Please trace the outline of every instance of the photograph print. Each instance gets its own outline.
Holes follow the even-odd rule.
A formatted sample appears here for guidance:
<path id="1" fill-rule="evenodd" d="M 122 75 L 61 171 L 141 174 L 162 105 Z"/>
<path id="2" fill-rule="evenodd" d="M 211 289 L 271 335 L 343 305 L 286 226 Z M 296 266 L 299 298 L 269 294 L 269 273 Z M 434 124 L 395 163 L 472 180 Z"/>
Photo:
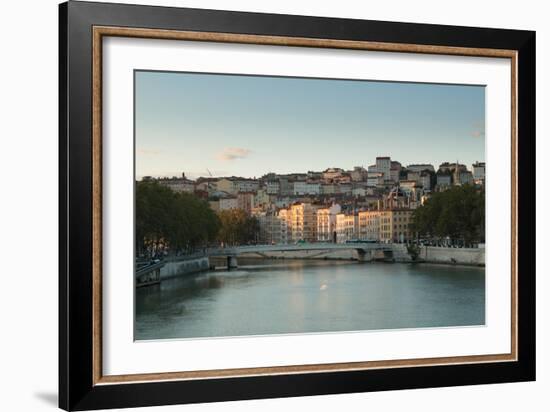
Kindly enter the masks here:
<path id="1" fill-rule="evenodd" d="M 134 74 L 135 204 L 135 340 L 209 338 L 432 328 L 483 327 L 486 321 L 485 242 L 485 86 L 421 83 L 135 70 Z"/>

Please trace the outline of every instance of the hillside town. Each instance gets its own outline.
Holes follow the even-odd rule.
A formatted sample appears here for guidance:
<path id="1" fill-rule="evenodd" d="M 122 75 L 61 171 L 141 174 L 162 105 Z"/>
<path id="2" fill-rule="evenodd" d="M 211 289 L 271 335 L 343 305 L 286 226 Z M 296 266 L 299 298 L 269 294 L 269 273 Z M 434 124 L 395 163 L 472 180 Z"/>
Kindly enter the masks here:
<path id="1" fill-rule="evenodd" d="M 179 193 L 192 193 L 196 196 L 207 201 L 213 211 L 240 210 L 257 219 L 259 229 L 255 242 L 265 244 L 292 244 L 304 242 L 323 242 L 342 243 L 358 241 L 367 242 L 402 243 L 413 240 L 414 235 L 411 226 L 414 210 L 425 203 L 434 193 L 445 191 L 454 186 L 471 185 L 481 188 L 485 186 L 485 163 L 477 162 L 468 167 L 458 162 L 440 164 L 437 169 L 431 164 L 412 164 L 405 166 L 389 157 L 377 157 L 374 164 L 367 167 L 358 166 L 350 170 L 331 168 L 321 171 L 283 174 L 269 173 L 257 178 L 227 177 L 201 177 L 194 180 L 187 178 L 183 172 L 181 177 L 163 178 L 144 176 L 141 181 L 154 181 Z"/>

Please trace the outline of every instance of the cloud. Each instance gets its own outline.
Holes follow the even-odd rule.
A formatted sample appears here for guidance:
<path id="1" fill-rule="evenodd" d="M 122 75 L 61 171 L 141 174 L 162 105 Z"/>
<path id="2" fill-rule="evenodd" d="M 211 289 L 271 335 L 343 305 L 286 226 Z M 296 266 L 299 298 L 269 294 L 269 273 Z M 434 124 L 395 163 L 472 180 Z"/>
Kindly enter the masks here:
<path id="1" fill-rule="evenodd" d="M 483 124 L 480 122 L 473 125 L 474 128 L 472 132 L 471 131 L 471 136 L 475 138 L 484 138 L 485 136 L 485 131 L 484 124 Z"/>
<path id="2" fill-rule="evenodd" d="M 247 158 L 250 155 L 251 151 L 247 149 L 243 148 L 238 148 L 232 147 L 234 148 L 225 148 L 220 152 L 216 155 L 217 159 L 224 161 L 230 161 Z"/>

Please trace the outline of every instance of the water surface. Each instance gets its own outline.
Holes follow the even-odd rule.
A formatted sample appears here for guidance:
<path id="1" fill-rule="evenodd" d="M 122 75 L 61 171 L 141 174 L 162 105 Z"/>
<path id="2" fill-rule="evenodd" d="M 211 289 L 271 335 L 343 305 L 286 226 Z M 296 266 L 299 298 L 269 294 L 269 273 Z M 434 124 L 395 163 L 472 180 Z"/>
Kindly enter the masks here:
<path id="1" fill-rule="evenodd" d="M 295 333 L 351 331 L 386 329 L 483 325 L 485 321 L 485 269 L 481 268 L 443 265 L 371 263 L 299 260 L 241 260 L 239 268 L 231 271 L 218 270 L 166 280 L 159 285 L 136 289 L 136 313 L 135 336 L 136 340 L 153 339 L 210 337 Z"/>

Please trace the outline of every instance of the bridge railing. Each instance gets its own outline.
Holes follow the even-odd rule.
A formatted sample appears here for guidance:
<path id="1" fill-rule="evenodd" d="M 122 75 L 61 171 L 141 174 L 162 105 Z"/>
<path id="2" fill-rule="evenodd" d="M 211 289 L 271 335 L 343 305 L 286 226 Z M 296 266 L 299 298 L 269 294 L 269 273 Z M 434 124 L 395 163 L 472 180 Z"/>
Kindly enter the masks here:
<path id="1" fill-rule="evenodd" d="M 272 252 L 320 250 L 391 250 L 391 245 L 379 243 L 354 243 L 336 244 L 332 243 L 328 244 L 320 243 L 309 243 L 311 244 L 283 245 L 247 245 L 223 248 L 209 249 L 208 254 L 211 256 L 223 256 L 247 253 L 268 252 Z"/>
<path id="2" fill-rule="evenodd" d="M 148 265 L 142 266 L 136 269 L 135 274 L 136 276 L 140 276 L 155 270 L 158 269 L 162 268 L 165 264 L 165 262 L 161 261 L 159 262 L 153 263 Z"/>

